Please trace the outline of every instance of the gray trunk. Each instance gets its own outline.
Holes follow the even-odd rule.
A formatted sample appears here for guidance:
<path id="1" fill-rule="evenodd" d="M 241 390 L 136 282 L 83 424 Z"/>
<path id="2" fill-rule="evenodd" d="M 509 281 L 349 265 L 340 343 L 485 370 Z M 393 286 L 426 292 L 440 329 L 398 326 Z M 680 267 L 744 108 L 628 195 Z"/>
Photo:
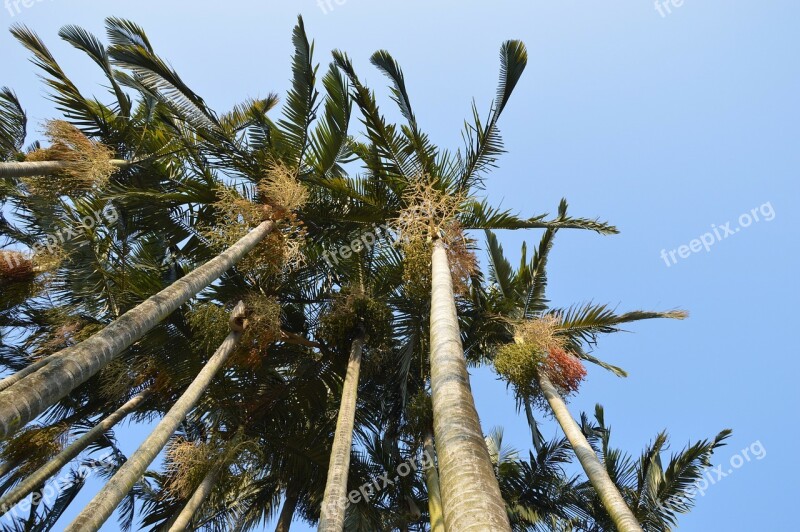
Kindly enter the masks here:
<path id="1" fill-rule="evenodd" d="M 68 168 L 71 163 L 67 161 L 29 161 L 25 162 L 0 162 L 0 178 L 15 178 L 39 176 L 51 175 L 56 174 Z M 117 167 L 122 167 L 127 166 L 130 162 L 123 160 L 112 160 L 111 163 Z"/>
<path id="2" fill-rule="evenodd" d="M 432 293 L 430 325 L 431 335 L 431 381 L 435 436 L 445 528 L 450 531 L 510 532 L 511 528 L 505 506 L 494 471 L 474 403 L 461 340 L 453 289 L 452 277 L 445 247 L 438 240 L 434 245 L 432 260 Z"/>
<path id="3" fill-rule="evenodd" d="M 15 505 L 41 486 L 49 479 L 76 457 L 92 443 L 101 437 L 129 414 L 137 409 L 152 392 L 146 390 L 131 399 L 122 406 L 68 446 L 45 465 L 24 480 L 0 499 L 0 515 L 2 515 Z"/>
<path id="4" fill-rule="evenodd" d="M 89 379 L 162 320 L 236 264 L 274 228 L 273 222 L 265 221 L 227 250 L 121 316 L 98 333 L 78 344 L 61 351 L 43 368 L 17 382 L 0 393 L 0 439 L 4 438 L 39 415 L 78 386 Z"/>
<path id="5" fill-rule="evenodd" d="M 347 486 L 357 399 L 359 374 L 364 340 L 363 335 L 359 335 L 353 341 L 345 379 L 332 449 L 318 530 L 322 532 L 339 532 L 343 531 L 347 497 Z"/>
<path id="6" fill-rule="evenodd" d="M 550 380 L 545 374 L 541 373 L 539 377 L 539 384 L 556 418 L 572 447 L 592 485 L 617 528 L 621 532 L 643 532 L 641 527 L 606 470 L 568 410 L 563 400 Z"/>
<path id="7" fill-rule="evenodd" d="M 137 450 L 64 531 L 73 532 L 98 531 L 120 503 L 140 479 L 152 462 L 162 450 L 172 435 L 203 394 L 216 374 L 224 365 L 236 346 L 241 336 L 241 330 L 232 330 L 184 393 Z M 239 324 L 244 317 L 244 305 L 240 302 L 232 313 L 232 321 L 239 318 Z"/>

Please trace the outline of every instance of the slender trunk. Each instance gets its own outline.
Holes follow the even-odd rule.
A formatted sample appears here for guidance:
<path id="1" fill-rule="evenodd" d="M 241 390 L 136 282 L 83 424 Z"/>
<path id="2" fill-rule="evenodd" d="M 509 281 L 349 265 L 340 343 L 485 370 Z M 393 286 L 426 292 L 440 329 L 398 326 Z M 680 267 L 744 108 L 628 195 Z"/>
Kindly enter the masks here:
<path id="1" fill-rule="evenodd" d="M 441 494 L 446 529 L 453 531 L 507 532 L 511 530 L 505 506 L 494 471 L 474 403 L 461 341 L 450 268 L 445 248 L 442 242 L 434 242 L 432 260 L 432 294 L 430 324 L 431 336 L 431 381 L 435 437 L 441 485 Z"/>
<path id="2" fill-rule="evenodd" d="M 539 377 L 539 384 L 556 418 L 572 447 L 592 485 L 595 489 L 616 527 L 621 532 L 643 532 L 641 527 L 606 470 L 568 410 L 565 403 L 550 380 L 545 374 L 541 373 Z"/>
<path id="3" fill-rule="evenodd" d="M 119 504 L 141 478 L 147 468 L 162 450 L 172 435 L 203 394 L 216 374 L 224 365 L 236 346 L 241 336 L 245 312 L 243 303 L 239 302 L 231 314 L 231 332 L 216 351 L 184 393 L 147 438 L 111 479 L 64 531 L 73 532 L 98 531 Z"/>
<path id="4" fill-rule="evenodd" d="M 299 493 L 295 490 L 287 489 L 285 495 L 285 499 L 276 527 L 275 532 L 289 532 L 290 528 L 299 499 Z"/>
<path id="5" fill-rule="evenodd" d="M 0 162 L 0 178 L 16 178 L 38 176 L 51 175 L 59 173 L 69 167 L 71 163 L 68 161 L 29 161 L 25 162 Z M 124 160 L 115 159 L 111 161 L 112 165 L 118 168 L 128 166 L 131 162 Z"/>
<path id="6" fill-rule="evenodd" d="M 178 516 L 168 530 L 168 532 L 182 532 L 188 529 L 195 515 L 200 509 L 202 505 L 211 493 L 224 467 L 224 462 L 214 466 L 204 478 Z"/>
<path id="7" fill-rule="evenodd" d="M 83 342 L 59 352 L 56 357 L 40 370 L 22 379 L 0 393 L 0 439 L 4 438 L 33 419 L 95 374 L 106 365 L 120 355 L 122 351 L 144 335 L 162 320 L 232 267 L 274 229 L 273 221 L 265 221 L 227 250 L 121 316 L 102 330 Z"/>
<path id="8" fill-rule="evenodd" d="M 427 490 L 431 532 L 445 532 L 444 519 L 442 508 L 439 478 L 434 457 L 435 457 L 435 450 L 433 442 L 433 435 L 429 430 L 424 437 L 424 459 L 426 463 L 426 467 L 424 471 Z"/>
<path id="9" fill-rule="evenodd" d="M 118 409 L 76 440 L 46 464 L 24 480 L 0 499 L 0 515 L 2 515 L 54 475 L 76 457 L 93 442 L 102 436 L 130 413 L 137 409 L 149 396 L 151 390 L 146 390 L 131 399 Z"/>
<path id="10" fill-rule="evenodd" d="M 362 332 L 352 341 L 350 356 L 343 388 L 335 435 L 332 448 L 318 531 L 325 532 L 341 532 L 344 526 L 347 492 L 347 485 L 355 417 L 359 377 L 364 339 Z"/>

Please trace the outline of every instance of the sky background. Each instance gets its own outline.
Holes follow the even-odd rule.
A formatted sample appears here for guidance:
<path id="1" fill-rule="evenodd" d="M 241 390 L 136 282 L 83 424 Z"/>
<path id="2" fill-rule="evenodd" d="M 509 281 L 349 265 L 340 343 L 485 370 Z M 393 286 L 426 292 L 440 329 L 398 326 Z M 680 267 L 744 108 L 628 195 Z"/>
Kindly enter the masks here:
<path id="1" fill-rule="evenodd" d="M 57 39 L 60 26 L 75 23 L 102 37 L 105 16 L 128 17 L 144 27 L 156 49 L 215 110 L 225 111 L 246 98 L 285 93 L 290 75 L 291 29 L 301 12 L 323 71 L 335 47 L 350 53 L 363 80 L 378 91 L 385 110 L 396 116 L 384 89 L 386 81 L 367 61 L 372 52 L 385 47 L 402 64 L 418 121 L 440 147 L 461 147 L 460 129 L 474 99 L 485 116 L 495 92 L 501 42 L 513 38 L 525 41 L 530 64 L 500 122 L 508 152 L 488 179 L 486 194 L 492 202 L 527 215 L 554 212 L 561 197 L 569 199 L 571 215 L 606 219 L 621 228 L 618 237 L 562 231 L 551 254 L 549 296 L 556 307 L 589 301 L 610 303 L 619 310 L 687 308 L 692 314 L 687 321 L 642 323 L 600 342 L 594 355 L 629 370 L 630 377 L 622 380 L 595 367 L 570 409 L 575 416 L 602 402 L 617 445 L 636 455 L 664 427 L 670 431 L 673 450 L 731 427 L 735 434 L 714 460 L 728 471 L 730 458 L 759 441 L 766 453 L 762 460 L 752 459 L 709 488 L 691 513 L 680 520 L 680 530 L 796 530 L 794 518 L 798 391 L 794 373 L 800 368 L 796 347 L 782 336 L 798 329 L 792 314 L 798 298 L 798 175 L 800 128 L 799 2 L 793 1 L 687 0 L 662 16 L 651 0 L 487 2 L 331 0 L 331 10 L 310 0 L 290 2 L 67 1 L 43 0 L 12 14 L 0 5 L 0 84 L 15 88 L 34 125 L 55 115 L 24 49 L 5 30 L 13 23 L 24 23 L 38 32 L 79 87 L 106 99 L 98 69 L 84 55 Z M 472 372 L 473 389 L 484 430 L 503 425 L 507 443 L 524 451 L 531 447 L 527 424 L 515 411 L 513 398 L 489 369 Z M 765 205 L 760 221 L 700 251 L 669 265 L 661 256 L 728 222 L 736 229 L 740 215 Z M 501 233 L 501 242 L 515 263 L 522 240 L 538 242 L 539 232 Z M 124 451 L 131 453 L 148 433 L 143 426 L 117 431 Z M 100 488 L 95 481 L 86 488 L 68 518 Z M 544 422 L 548 439 L 557 434 L 553 421 Z M 117 530 L 112 519 L 103 530 Z M 304 523 L 292 530 L 312 530 Z"/>

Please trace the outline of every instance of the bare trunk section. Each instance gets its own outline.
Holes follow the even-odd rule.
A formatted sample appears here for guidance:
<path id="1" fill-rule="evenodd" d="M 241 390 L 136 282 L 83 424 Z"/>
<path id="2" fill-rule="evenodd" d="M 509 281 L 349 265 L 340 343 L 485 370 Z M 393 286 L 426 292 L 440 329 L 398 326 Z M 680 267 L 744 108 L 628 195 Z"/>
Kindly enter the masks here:
<path id="1" fill-rule="evenodd" d="M 423 444 L 424 452 L 424 458 L 427 462 L 424 472 L 428 497 L 428 502 L 430 521 L 430 528 L 431 532 L 445 532 L 438 471 L 435 462 L 435 450 L 433 440 L 433 435 L 429 430 L 425 435 Z"/>
<path id="2" fill-rule="evenodd" d="M 68 168 L 72 164 L 68 161 L 29 161 L 25 162 L 0 162 L 0 178 L 15 178 L 39 176 L 50 175 L 56 174 Z M 113 159 L 111 162 L 115 167 L 124 167 L 129 165 L 130 161 Z"/>
<path id="3" fill-rule="evenodd" d="M 550 380 L 545 374 L 541 373 L 539 377 L 539 384 L 556 418 L 572 447 L 592 485 L 617 528 L 621 532 L 643 532 L 641 527 L 606 470 L 568 410 L 565 403 Z"/>
<path id="4" fill-rule="evenodd" d="M 345 379 L 332 449 L 318 530 L 322 532 L 342 532 L 344 525 L 347 495 L 347 485 L 350 460 L 358 390 L 358 384 L 364 340 L 363 332 L 353 340 Z"/>
<path id="5" fill-rule="evenodd" d="M 124 498 L 141 478 L 147 468 L 162 450 L 172 435 L 203 394 L 216 374 L 224 365 L 236 346 L 240 338 L 244 316 L 244 304 L 240 301 L 231 314 L 232 331 L 219 347 L 184 393 L 137 450 L 64 531 L 75 532 L 98 531 Z"/>
<path id="6" fill-rule="evenodd" d="M 150 390 L 145 390 L 131 399 L 118 409 L 76 440 L 45 465 L 23 481 L 0 499 L 0 516 L 5 513 L 31 493 L 36 490 L 83 451 L 93 442 L 102 437 L 104 433 L 112 428 L 129 414 L 137 409 L 147 398 L 150 394 Z"/>
<path id="7" fill-rule="evenodd" d="M 284 503 L 274 532 L 289 532 L 290 528 L 299 499 L 299 494 L 295 491 L 287 489 Z"/>
<path id="8" fill-rule="evenodd" d="M 91 377 L 162 320 L 236 264 L 274 229 L 273 221 L 265 221 L 227 250 L 121 316 L 102 330 L 83 342 L 61 351 L 43 368 L 17 382 L 0 393 L 0 439 L 4 438 L 36 417 Z"/>
<path id="9" fill-rule="evenodd" d="M 445 527 L 451 531 L 510 532 L 510 524 L 482 431 L 471 391 L 456 310 L 451 272 L 444 243 L 436 241 L 432 256 L 432 292 L 430 325 L 431 335 L 431 381 L 435 435 Z"/>

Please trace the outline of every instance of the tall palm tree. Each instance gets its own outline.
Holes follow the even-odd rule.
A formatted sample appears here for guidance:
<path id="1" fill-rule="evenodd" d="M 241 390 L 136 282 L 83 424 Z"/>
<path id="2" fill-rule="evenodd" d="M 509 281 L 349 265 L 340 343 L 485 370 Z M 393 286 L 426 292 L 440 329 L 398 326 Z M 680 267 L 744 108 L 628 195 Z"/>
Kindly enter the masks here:
<path id="1" fill-rule="evenodd" d="M 430 297 L 430 375 L 434 409 L 434 427 L 446 528 L 459 530 L 473 527 L 489 530 L 509 530 L 508 520 L 486 447 L 472 396 L 460 337 L 453 286 L 453 270 L 461 271 L 458 282 L 469 282 L 470 258 L 469 239 L 464 236 L 464 230 L 494 227 L 512 229 L 549 226 L 542 216 L 522 220 L 511 213 L 497 210 L 474 198 L 475 192 L 482 187 L 486 171 L 492 167 L 503 150 L 497 123 L 527 63 L 525 46 L 520 41 L 507 41 L 501 48 L 501 71 L 497 97 L 484 124 L 476 108 L 464 134 L 466 149 L 454 155 L 438 149 L 420 129 L 413 111 L 400 67 L 387 51 L 376 52 L 370 60 L 392 81 L 391 93 L 407 123 L 401 126 L 386 123 L 372 92 L 360 82 L 349 58 L 341 52 L 334 52 L 335 62 L 349 76 L 354 100 L 362 113 L 369 145 L 354 148 L 377 183 L 355 189 L 353 195 L 381 199 L 370 204 L 419 249 L 423 249 L 422 282 L 427 278 Z M 613 228 L 594 221 L 562 218 L 558 225 L 613 233 Z M 460 264 L 451 264 L 457 258 L 463 259 Z"/>
<path id="2" fill-rule="evenodd" d="M 222 186 L 213 177 L 203 161 L 213 160 L 221 170 L 257 183 L 276 165 L 296 169 L 295 177 L 305 181 L 308 175 L 323 178 L 342 175 L 340 162 L 348 157 L 346 128 L 349 117 L 346 85 L 333 68 L 324 80 L 328 92 L 322 124 L 313 132 L 310 127 L 316 115 L 315 67 L 311 63 L 312 46 L 307 40 L 301 19 L 295 29 L 294 41 L 296 46 L 293 87 L 289 94 L 284 120 L 272 124 L 263 114 L 274 104 L 274 97 L 240 107 L 219 119 L 205 105 L 155 53 L 143 31 L 128 21 L 110 18 L 106 23 L 113 46 L 107 51 L 93 36 L 78 28 L 68 27 L 61 31 L 63 37 L 91 55 L 113 77 L 152 96 L 167 115 L 193 133 L 189 135 L 174 126 L 170 131 L 184 135 L 166 142 L 179 145 L 185 154 L 184 165 L 201 173 L 197 178 L 176 183 L 172 195 L 142 187 L 134 191 L 122 190 L 118 199 L 175 241 L 186 237 L 184 216 L 193 212 L 193 206 L 214 203 Z M 161 320 L 240 261 L 252 248 L 272 233 L 276 224 L 268 218 L 233 246 L 210 260 L 206 265 L 115 320 L 108 330 L 82 344 L 38 362 L 4 384 L 7 394 L 0 393 L 0 436 L 8 434 L 29 421 L 107 364 Z M 18 36 L 35 55 L 35 62 L 53 78 L 47 81 L 57 92 L 57 100 L 67 114 L 81 120 L 93 132 L 108 133 L 108 125 L 96 116 L 98 112 L 77 91 L 38 38 L 18 28 Z M 271 219 L 292 214 L 261 192 L 261 197 L 268 205 L 265 209 Z M 124 116 L 131 115 L 130 102 L 115 91 L 121 101 L 114 111 Z M 184 247 L 195 250 L 201 237 L 193 227 L 188 236 L 194 236 Z M 179 209 L 176 219 L 164 218 L 164 212 L 174 212 Z M 166 203 L 172 211 L 159 211 Z M 125 70 L 112 70 L 112 64 Z"/>
<path id="3" fill-rule="evenodd" d="M 377 247 L 372 249 L 362 249 L 348 260 L 342 260 L 333 270 L 338 272 L 339 282 L 347 283 L 333 299 L 321 321 L 321 335 L 329 345 L 349 354 L 329 466 L 328 473 L 318 529 L 327 532 L 340 532 L 344 527 L 347 502 L 349 468 L 354 430 L 360 375 L 363 356 L 379 356 L 381 352 L 391 350 L 392 314 L 387 301 L 401 281 L 402 264 L 397 253 L 390 249 Z"/>
<path id="4" fill-rule="evenodd" d="M 564 432 L 587 475 L 619 530 L 642 530 L 639 524 L 568 410 L 562 396 L 576 390 L 556 387 L 552 381 L 553 375 L 543 364 L 536 361 L 534 350 L 526 347 L 526 340 L 519 331 L 519 326 L 537 319 L 555 339 L 562 338 L 570 357 L 596 363 L 623 376 L 624 371 L 600 361 L 583 350 L 582 342 L 594 343 L 599 334 L 617 331 L 621 324 L 645 319 L 662 318 L 683 319 L 685 312 L 649 312 L 637 311 L 618 315 L 603 305 L 592 304 L 566 309 L 549 309 L 545 295 L 546 283 L 546 264 L 558 227 L 547 228 L 530 263 L 526 263 L 525 248 L 520 268 L 515 271 L 504 256 L 502 248 L 493 234 L 487 231 L 492 288 L 489 293 L 478 296 L 478 307 L 483 307 L 484 315 L 479 311 L 474 317 L 473 345 L 486 345 L 492 335 L 497 343 L 518 343 L 520 360 L 511 360 L 509 364 L 518 366 L 500 372 L 516 380 L 534 378 L 535 383 L 513 382 L 518 395 L 518 400 L 529 408 L 528 402 L 539 397 L 547 404 Z M 564 200 L 559 207 L 559 218 L 567 218 L 567 204 Z M 509 376 L 519 367 L 531 368 L 532 372 L 522 372 L 518 378 Z M 532 425 L 531 430 L 535 433 L 537 429 Z"/>
<path id="5" fill-rule="evenodd" d="M 347 482 L 352 444 L 359 376 L 364 340 L 364 333 L 359 331 L 353 339 L 342 394 L 335 432 L 318 530 L 328 532 L 338 532 L 343 530 L 345 515 L 347 492 Z"/>
<path id="6" fill-rule="evenodd" d="M 186 417 L 208 387 L 214 377 L 225 364 L 239 341 L 246 326 L 246 310 L 243 302 L 239 302 L 232 311 L 230 321 L 231 332 L 227 337 L 184 393 L 142 444 L 126 463 L 72 522 L 66 530 L 73 532 L 89 530 L 98 530 L 142 476 L 150 464 L 162 450 L 171 436 Z"/>

